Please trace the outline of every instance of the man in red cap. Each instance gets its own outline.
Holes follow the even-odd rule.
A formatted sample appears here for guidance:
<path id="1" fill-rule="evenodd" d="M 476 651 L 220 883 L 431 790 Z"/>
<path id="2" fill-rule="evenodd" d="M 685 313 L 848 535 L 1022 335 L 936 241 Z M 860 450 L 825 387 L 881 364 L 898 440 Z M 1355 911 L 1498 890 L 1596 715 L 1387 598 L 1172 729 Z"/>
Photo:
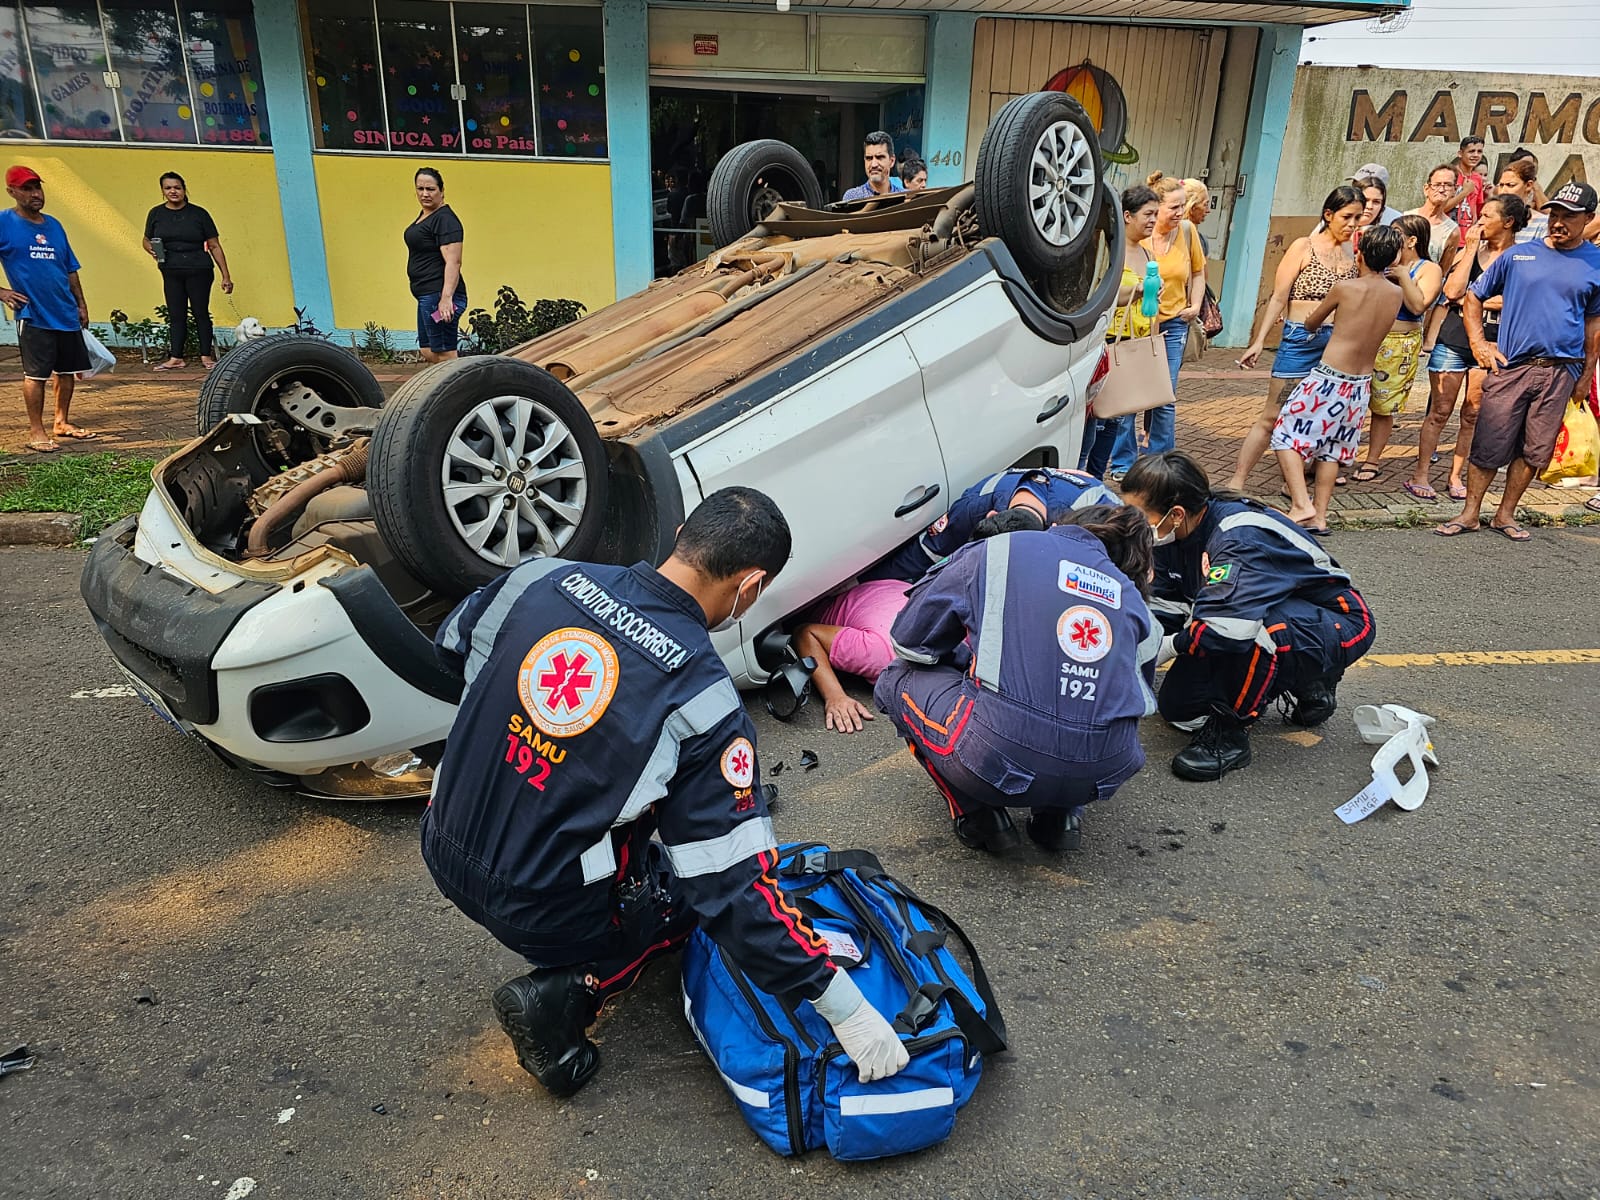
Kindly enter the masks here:
<path id="1" fill-rule="evenodd" d="M 79 265 L 60 222 L 43 213 L 45 201 L 40 175 L 29 167 L 14 164 L 5 173 L 6 188 L 16 205 L 0 214 L 0 263 L 10 287 L 0 289 L 0 301 L 15 312 L 24 377 L 24 397 L 30 425 L 29 450 L 46 453 L 60 449 L 54 438 L 89 440 L 97 436 L 69 422 L 69 409 L 77 372 L 89 370 L 90 364 L 82 333 L 89 316 L 78 276 Z M 55 410 L 53 434 L 47 434 L 43 424 L 45 382 L 55 377 Z"/>

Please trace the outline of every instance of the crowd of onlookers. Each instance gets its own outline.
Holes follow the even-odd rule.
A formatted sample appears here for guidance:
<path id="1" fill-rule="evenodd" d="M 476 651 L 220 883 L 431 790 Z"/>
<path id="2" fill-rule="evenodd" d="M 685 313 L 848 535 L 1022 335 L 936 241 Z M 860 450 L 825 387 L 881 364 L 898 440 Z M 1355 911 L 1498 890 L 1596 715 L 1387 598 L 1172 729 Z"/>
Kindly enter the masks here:
<path id="1" fill-rule="evenodd" d="M 1600 231 L 1594 188 L 1570 182 L 1548 197 L 1539 185 L 1537 157 L 1519 147 L 1494 179 L 1483 172 L 1484 140 L 1469 136 L 1453 160 L 1428 172 L 1418 206 L 1404 213 L 1391 204 L 1389 171 L 1379 163 L 1367 163 L 1327 195 L 1316 227 L 1287 246 L 1251 343 L 1237 362 L 1250 369 L 1276 337 L 1265 405 L 1242 443 L 1229 487 L 1242 492 L 1252 469 L 1270 449 L 1279 462 L 1292 517 L 1314 534 L 1326 535 L 1328 506 L 1334 487 L 1381 478 L 1395 423 L 1421 370 L 1427 371 L 1429 398 L 1415 465 L 1400 487 L 1420 501 L 1438 502 L 1432 471 L 1444 429 L 1461 400 L 1459 431 L 1446 481 L 1448 499 L 1463 503 L 1460 515 L 1434 530 L 1445 537 L 1480 529 L 1479 505 L 1498 470 L 1507 469 L 1502 501 L 1487 526 L 1516 542 L 1532 537 L 1514 517 L 1528 483 L 1550 462 L 1569 399 L 1592 403 L 1600 325 Z M 1196 229 L 1209 204 L 1203 185 L 1156 174 L 1121 196 L 1127 244 L 1122 285 L 1108 338 L 1160 336 L 1165 344 L 1173 387 L 1206 292 L 1204 242 Z M 1144 416 L 1091 421 L 1081 467 L 1119 481 L 1137 454 L 1173 446 L 1172 406 L 1162 405 Z M 1160 277 L 1159 305 L 1148 314 L 1138 285 L 1152 262 Z M 1600 513 L 1600 497 L 1586 506 Z"/>

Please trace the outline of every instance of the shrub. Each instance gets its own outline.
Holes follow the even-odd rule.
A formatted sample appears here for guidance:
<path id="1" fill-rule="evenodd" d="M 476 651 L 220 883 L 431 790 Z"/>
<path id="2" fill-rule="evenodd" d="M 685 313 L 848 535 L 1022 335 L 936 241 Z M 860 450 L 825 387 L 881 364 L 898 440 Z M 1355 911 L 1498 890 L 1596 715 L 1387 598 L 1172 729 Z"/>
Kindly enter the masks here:
<path id="1" fill-rule="evenodd" d="M 530 308 L 510 286 L 502 286 L 497 292 L 493 314 L 482 308 L 473 309 L 465 319 L 475 350 L 484 353 L 502 353 L 518 345 L 578 319 L 586 310 L 586 306 L 577 301 L 568 299 L 540 299 Z"/>

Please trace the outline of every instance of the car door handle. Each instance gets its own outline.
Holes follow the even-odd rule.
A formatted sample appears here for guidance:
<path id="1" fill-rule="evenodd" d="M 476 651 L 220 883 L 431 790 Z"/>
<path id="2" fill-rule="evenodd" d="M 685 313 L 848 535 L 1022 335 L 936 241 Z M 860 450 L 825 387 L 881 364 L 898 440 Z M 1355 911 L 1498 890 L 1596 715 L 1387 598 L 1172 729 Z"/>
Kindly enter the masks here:
<path id="1" fill-rule="evenodd" d="M 1036 417 L 1036 423 L 1044 423 L 1056 415 L 1070 404 L 1072 395 L 1069 391 L 1051 401 Z"/>
<path id="2" fill-rule="evenodd" d="M 926 485 L 921 496 L 898 507 L 894 513 L 895 518 L 900 518 L 920 508 L 939 495 L 941 489 L 939 484 Z"/>

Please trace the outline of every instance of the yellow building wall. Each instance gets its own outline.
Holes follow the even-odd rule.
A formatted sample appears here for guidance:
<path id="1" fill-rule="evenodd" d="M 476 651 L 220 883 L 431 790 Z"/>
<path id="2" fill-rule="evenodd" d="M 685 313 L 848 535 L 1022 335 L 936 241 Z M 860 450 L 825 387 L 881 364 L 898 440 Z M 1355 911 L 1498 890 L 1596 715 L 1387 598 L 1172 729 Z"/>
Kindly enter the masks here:
<path id="1" fill-rule="evenodd" d="M 416 168 L 436 164 L 444 176 L 446 201 L 461 220 L 465 231 L 462 269 L 472 308 L 490 308 L 498 287 L 509 284 L 528 305 L 541 298 L 572 298 L 594 310 L 615 300 L 610 169 L 606 164 L 507 162 L 318 154 L 315 165 L 335 319 L 339 328 L 356 330 L 371 321 L 398 333 L 416 331 L 416 305 L 408 289 L 403 231 L 419 214 L 412 183 Z"/>
<path id="2" fill-rule="evenodd" d="M 81 265 L 80 276 L 92 323 L 108 322 L 111 309 L 122 309 L 134 320 L 153 315 L 155 307 L 164 302 L 159 269 L 141 245 L 146 214 L 163 200 L 157 183 L 162 172 L 175 171 L 186 179 L 191 201 L 208 209 L 216 222 L 236 287 L 232 305 L 217 286 L 213 291 L 211 309 L 218 327 L 232 327 L 244 316 L 254 316 L 269 326 L 293 323 L 293 299 L 276 175 L 270 154 L 181 148 L 12 146 L 3 161 L 31 166 L 43 179 L 47 212 L 62 222 Z"/>

